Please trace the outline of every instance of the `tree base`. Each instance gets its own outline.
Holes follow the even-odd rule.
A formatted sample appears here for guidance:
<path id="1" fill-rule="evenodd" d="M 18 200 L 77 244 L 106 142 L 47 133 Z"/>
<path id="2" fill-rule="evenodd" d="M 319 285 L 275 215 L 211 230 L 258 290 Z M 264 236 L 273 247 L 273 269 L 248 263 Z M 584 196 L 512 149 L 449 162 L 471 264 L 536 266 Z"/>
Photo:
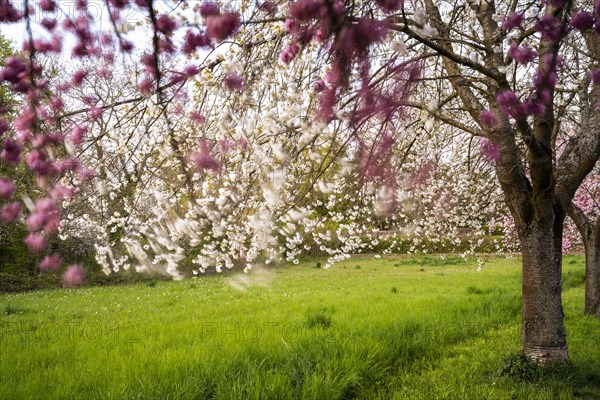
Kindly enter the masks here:
<path id="1" fill-rule="evenodd" d="M 526 356 L 528 356 L 531 360 L 540 365 L 557 364 L 565 365 L 568 360 L 568 351 L 566 346 L 553 347 L 541 346 L 526 346 L 523 350 Z"/>

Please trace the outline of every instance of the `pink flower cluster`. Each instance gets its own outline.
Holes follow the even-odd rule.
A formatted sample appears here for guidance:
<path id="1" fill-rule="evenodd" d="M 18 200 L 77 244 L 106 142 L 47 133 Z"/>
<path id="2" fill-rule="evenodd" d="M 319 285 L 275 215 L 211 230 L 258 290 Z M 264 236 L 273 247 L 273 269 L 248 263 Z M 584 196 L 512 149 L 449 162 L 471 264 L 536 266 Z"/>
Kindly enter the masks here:
<path id="1" fill-rule="evenodd" d="M 523 65 L 528 63 L 534 60 L 538 53 L 526 45 L 520 46 L 517 42 L 513 42 L 510 47 L 508 51 L 508 56 L 512 58 L 518 63 Z"/>
<path id="2" fill-rule="evenodd" d="M 4 68 L 0 69 L 0 82 L 4 81 L 11 83 L 11 90 L 18 93 L 25 93 L 30 90 L 29 71 L 27 61 L 17 56 L 9 56 L 4 63 Z"/>
<path id="3" fill-rule="evenodd" d="M 221 167 L 221 165 L 215 154 L 212 151 L 213 147 L 215 147 L 206 140 L 202 140 L 200 144 L 200 150 L 194 151 L 190 154 L 190 160 L 192 164 L 198 171 L 202 172 L 207 171 L 218 172 Z"/>
<path id="4" fill-rule="evenodd" d="M 78 265 L 70 265 L 66 270 L 62 276 L 62 281 L 63 287 L 68 288 L 74 288 L 80 286 L 83 282 L 85 276 L 85 272 L 84 268 Z"/>
<path id="5" fill-rule="evenodd" d="M 492 128 L 498 125 L 499 121 L 498 116 L 494 113 L 488 110 L 483 110 L 480 114 L 479 118 L 480 122 L 483 126 L 488 128 Z"/>
<path id="6" fill-rule="evenodd" d="M 39 268 L 41 272 L 53 272 L 57 270 L 60 266 L 62 262 L 61 256 L 58 254 L 51 254 L 53 255 L 48 255 L 44 257 L 41 261 L 39 265 Z"/>
<path id="7" fill-rule="evenodd" d="M 216 41 L 221 42 L 225 40 L 237 32 L 241 25 L 241 20 L 239 14 L 235 12 L 226 12 L 224 13 L 219 13 L 206 16 L 205 24 L 208 35 Z"/>
<path id="8" fill-rule="evenodd" d="M 483 138 L 480 143 L 481 153 L 485 159 L 489 162 L 493 162 L 494 163 L 498 161 L 500 157 L 500 148 L 497 143 L 485 138 Z"/>
<path id="9" fill-rule="evenodd" d="M 27 219 L 27 226 L 30 231 L 43 231 L 50 234 L 57 232 L 61 218 L 61 212 L 59 207 L 55 200 L 48 198 L 42 198 L 36 202 L 34 210 Z"/>

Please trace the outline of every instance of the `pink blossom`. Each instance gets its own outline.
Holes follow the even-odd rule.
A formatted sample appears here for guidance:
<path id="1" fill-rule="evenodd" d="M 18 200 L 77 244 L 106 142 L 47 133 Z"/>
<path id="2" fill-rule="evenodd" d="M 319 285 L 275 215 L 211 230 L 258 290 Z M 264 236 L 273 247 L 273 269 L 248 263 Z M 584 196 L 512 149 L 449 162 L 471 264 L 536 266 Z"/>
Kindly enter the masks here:
<path id="1" fill-rule="evenodd" d="M 535 59 L 538 54 L 534 50 L 527 46 L 519 46 L 519 43 L 513 42 L 510 47 L 508 51 L 508 56 L 512 58 L 518 63 L 523 65 L 528 63 Z"/>
<path id="2" fill-rule="evenodd" d="M 298 53 L 299 49 L 299 45 L 293 44 L 283 48 L 282 52 L 281 50 L 280 58 L 283 63 L 288 64 L 295 58 Z"/>
<path id="3" fill-rule="evenodd" d="M 313 89 L 315 93 L 320 93 L 324 90 L 326 89 L 326 84 L 324 80 L 320 79 L 313 85 Z"/>
<path id="4" fill-rule="evenodd" d="M 18 164 L 20 160 L 20 156 L 22 147 L 19 143 L 9 138 L 4 141 L 2 151 L 0 152 L 0 156 L 6 163 L 13 164 Z"/>
<path id="5" fill-rule="evenodd" d="M 194 122 L 199 124 L 203 124 L 206 120 L 206 119 L 203 114 L 199 111 L 192 111 L 189 116 L 190 119 Z"/>
<path id="6" fill-rule="evenodd" d="M 319 107 L 315 116 L 319 120 L 323 121 L 328 122 L 332 120 L 334 116 L 334 106 L 337 101 L 337 97 L 334 89 L 326 88 L 318 95 L 319 103 Z"/>
<path id="7" fill-rule="evenodd" d="M 0 22 L 15 22 L 19 21 L 22 17 L 22 13 L 18 9 L 14 7 L 12 3 L 6 0 L 0 0 Z"/>
<path id="8" fill-rule="evenodd" d="M 347 11 L 344 1 L 340 0 L 335 0 L 332 5 L 331 8 L 331 18 L 333 18 L 337 20 L 342 20 Z"/>
<path id="9" fill-rule="evenodd" d="M 516 28 L 521 28 L 524 21 L 524 15 L 523 13 L 511 12 L 508 16 L 503 19 L 502 24 L 502 29 L 507 32 L 508 32 Z"/>
<path id="10" fill-rule="evenodd" d="M 117 9 L 122 9 L 129 4 L 129 0 L 109 0 L 109 4 Z"/>
<path id="11" fill-rule="evenodd" d="M 191 77 L 196 75 L 200 73 L 200 70 L 198 66 L 196 65 L 187 65 L 183 70 L 183 74 L 188 77 Z"/>
<path id="12" fill-rule="evenodd" d="M 592 15 L 588 12 L 580 11 L 573 16 L 571 20 L 571 25 L 576 29 L 580 31 L 584 31 L 590 29 L 594 23 L 594 19 Z"/>
<path id="13" fill-rule="evenodd" d="M 50 100 L 50 104 L 54 110 L 58 111 L 60 112 L 64 110 L 64 103 L 60 96 L 52 96 Z"/>
<path id="14" fill-rule="evenodd" d="M 204 1 L 200 6 L 200 12 L 201 16 L 206 18 L 206 17 L 214 15 L 218 15 L 220 12 L 220 8 L 218 4 L 218 3 L 211 1 Z"/>
<path id="15" fill-rule="evenodd" d="M 86 10 L 86 9 L 88 5 L 88 0 L 77 0 L 75 4 L 76 4 L 76 9 L 81 11 Z"/>
<path id="16" fill-rule="evenodd" d="M 44 257 L 41 261 L 39 265 L 39 268 L 41 272 L 48 272 L 46 271 L 52 272 L 56 271 L 60 266 L 62 262 L 62 260 L 59 254 L 51 254 L 53 255 L 48 255 Z"/>
<path id="17" fill-rule="evenodd" d="M 400 9 L 404 6 L 404 0 L 376 0 L 377 4 L 385 11 L 390 12 L 396 11 Z"/>
<path id="18" fill-rule="evenodd" d="M 558 79 L 558 75 L 554 72 L 550 72 L 538 71 L 534 77 L 533 82 L 535 87 L 539 92 L 544 91 L 548 91 L 554 88 Z"/>
<path id="19" fill-rule="evenodd" d="M 9 203 L 3 206 L 0 211 L 0 220 L 5 223 L 10 223 L 17 219 L 20 213 L 21 209 L 21 205 L 17 202 L 12 202 L 14 203 Z"/>
<path id="20" fill-rule="evenodd" d="M 525 112 L 519 99 L 514 92 L 510 90 L 507 90 L 497 95 L 496 100 L 503 110 L 506 115 L 511 116 L 515 118 L 521 118 L 525 116 Z"/>
<path id="21" fill-rule="evenodd" d="M 27 164 L 31 170 L 41 175 L 48 175 L 54 173 L 54 166 L 46 150 L 42 149 L 34 149 L 26 155 L 26 160 Z"/>
<path id="22" fill-rule="evenodd" d="M 0 178 L 0 199 L 7 199 L 11 197 L 14 193 L 15 189 L 15 187 L 14 183 L 10 180 L 2 178 Z"/>
<path id="23" fill-rule="evenodd" d="M 480 146 L 482 154 L 487 161 L 492 162 L 497 162 L 500 157 L 500 149 L 498 145 L 494 142 L 488 139 L 484 138 L 481 141 Z"/>
<path id="24" fill-rule="evenodd" d="M 237 74 L 233 73 L 227 73 L 224 78 L 224 84 L 228 90 L 241 90 L 243 87 L 243 80 L 241 76 Z"/>
<path id="25" fill-rule="evenodd" d="M 70 265 L 64 273 L 62 279 L 63 287 L 71 288 L 79 286 L 83 283 L 85 272 L 84 268 L 78 265 Z"/>
<path id="26" fill-rule="evenodd" d="M 190 54 L 198 48 L 205 48 L 210 46 L 210 39 L 206 34 L 202 33 L 195 33 L 192 30 L 188 30 L 184 36 L 184 43 L 181 49 L 185 54 Z"/>
<path id="27" fill-rule="evenodd" d="M 324 80 L 328 83 L 334 86 L 338 86 L 341 82 L 342 78 L 342 73 L 337 66 L 338 65 L 334 65 L 331 69 L 327 70 L 324 76 Z"/>
<path id="28" fill-rule="evenodd" d="M 83 82 L 83 81 L 87 76 L 88 75 L 87 71 L 83 70 L 79 70 L 74 73 L 72 77 L 71 82 L 74 87 L 76 87 L 80 86 Z"/>
<path id="29" fill-rule="evenodd" d="M 13 120 L 13 125 L 16 131 L 30 131 L 32 128 L 36 120 L 36 116 L 34 112 L 29 107 L 24 107 L 21 111 L 19 116 Z"/>
<path id="30" fill-rule="evenodd" d="M 321 43 L 327 39 L 328 35 L 327 30 L 323 28 L 318 28 L 315 33 L 315 40 L 320 43 Z"/>
<path id="31" fill-rule="evenodd" d="M 166 35 L 169 35 L 176 29 L 177 25 L 174 19 L 168 15 L 167 14 L 163 14 L 159 16 L 158 17 L 156 21 L 157 28 L 158 30 Z"/>
<path id="32" fill-rule="evenodd" d="M 37 201 L 35 205 L 34 210 L 27 219 L 27 226 L 30 231 L 38 231 L 42 230 L 47 233 L 55 233 L 58 229 L 60 223 L 61 215 L 60 209 L 54 200 L 49 198 L 42 198 Z"/>
<path id="33" fill-rule="evenodd" d="M 221 154 L 225 154 L 230 150 L 236 147 L 236 142 L 232 139 L 223 139 L 219 141 L 219 150 Z"/>
<path id="34" fill-rule="evenodd" d="M 175 53 L 176 49 L 176 48 L 172 40 L 169 39 L 159 38 L 158 42 L 159 48 L 160 51 L 164 53 L 171 54 Z"/>
<path id="35" fill-rule="evenodd" d="M 47 244 L 46 239 L 44 235 L 39 233 L 31 233 L 23 240 L 28 249 L 33 252 L 40 252 L 45 248 Z"/>
<path id="36" fill-rule="evenodd" d="M 44 11 L 52 12 L 55 11 L 56 7 L 56 4 L 54 0 L 41 0 L 39 3 L 40 8 Z"/>
<path id="37" fill-rule="evenodd" d="M 141 94 L 146 97 L 150 97 L 152 94 L 153 89 L 155 88 L 153 80 L 149 78 L 144 78 L 138 85 L 138 89 L 139 89 Z"/>
<path id="38" fill-rule="evenodd" d="M 68 137 L 71 143 L 72 143 L 77 146 L 81 144 L 87 131 L 86 127 L 82 125 L 76 125 L 73 129 L 71 133 Z"/>
<path id="39" fill-rule="evenodd" d="M 75 158 L 68 158 L 63 160 L 59 163 L 58 168 L 61 172 L 69 171 L 73 171 L 77 170 L 80 166 L 79 160 Z"/>
<path id="40" fill-rule="evenodd" d="M 293 19 L 287 19 L 284 24 L 284 26 L 287 32 L 291 33 L 295 33 L 299 29 L 299 25 L 297 21 Z"/>
<path id="41" fill-rule="evenodd" d="M 263 11 L 268 14 L 272 14 L 276 12 L 277 8 L 277 4 L 271 1 L 266 1 L 259 5 L 259 10 Z"/>
<path id="42" fill-rule="evenodd" d="M 244 135 L 243 134 L 239 140 L 238 139 L 238 144 L 243 151 L 247 151 L 249 147 L 249 142 L 246 136 Z"/>
<path id="43" fill-rule="evenodd" d="M 206 170 L 210 170 L 216 173 L 220 168 L 220 164 L 216 157 L 211 153 L 212 146 L 204 139 L 201 143 L 199 151 L 193 151 L 190 156 L 190 162 L 194 165 L 196 169 L 202 172 Z"/>
<path id="44" fill-rule="evenodd" d="M 373 44 L 382 40 L 388 32 L 384 22 L 368 18 L 360 18 L 356 24 L 346 25 L 340 30 L 334 43 L 334 51 L 339 52 L 350 59 L 358 58 L 358 62 L 367 57 L 366 56 L 368 50 Z"/>
<path id="45" fill-rule="evenodd" d="M 103 111 L 101 107 L 97 106 L 92 106 L 88 111 L 88 116 L 94 121 L 98 120 L 102 115 Z"/>
<path id="46" fill-rule="evenodd" d="M 100 67 L 97 72 L 97 76 L 100 78 L 106 79 L 110 78 L 112 74 L 109 68 L 104 66 L 102 67 Z"/>
<path id="47" fill-rule="evenodd" d="M 48 18 L 43 18 L 41 22 L 41 25 L 49 31 L 53 31 L 55 28 L 57 24 L 57 23 L 56 19 Z"/>
<path id="48" fill-rule="evenodd" d="M 560 19 L 552 15 L 545 15 L 539 19 L 535 26 L 536 31 L 540 32 L 544 38 L 546 38 L 551 41 L 557 41 L 565 32 L 565 27 Z"/>
<path id="49" fill-rule="evenodd" d="M 241 24 L 239 13 L 228 12 L 218 15 L 211 15 L 207 17 L 205 23 L 207 32 L 210 37 L 214 38 L 217 42 L 221 42 L 228 38 L 232 35 L 237 32 Z"/>
<path id="50" fill-rule="evenodd" d="M 144 54 L 140 59 L 141 64 L 144 65 L 145 68 L 144 68 L 147 73 L 152 76 L 155 76 L 157 71 L 156 70 L 156 64 L 157 64 L 155 55 L 153 54 Z"/>
<path id="51" fill-rule="evenodd" d="M 87 168 L 81 168 L 78 172 L 78 176 L 81 180 L 86 181 L 88 181 L 96 177 L 96 173 L 93 169 Z"/>
<path id="52" fill-rule="evenodd" d="M 378 180 L 384 182 L 391 182 L 393 174 L 390 163 L 396 141 L 394 135 L 387 132 L 378 138 L 376 142 L 369 146 L 367 143 L 361 142 L 360 141 L 357 156 L 359 168 L 362 173 L 365 180 L 370 181 Z"/>
<path id="53" fill-rule="evenodd" d="M 485 110 L 481 112 L 479 119 L 482 125 L 488 128 L 492 128 L 498 125 L 500 123 L 496 114 L 488 110 Z"/>
<path id="54" fill-rule="evenodd" d="M 0 69 L 0 81 L 5 81 L 9 82 L 13 84 L 18 84 L 22 80 L 27 79 L 27 65 L 26 61 L 16 56 L 9 56 L 4 63 L 4 68 Z"/>
<path id="55" fill-rule="evenodd" d="M 526 114 L 530 115 L 539 116 L 543 115 L 546 109 L 546 108 L 543 103 L 548 103 L 542 99 L 546 96 L 544 96 L 539 100 L 535 99 L 532 101 L 528 101 L 524 102 L 523 106 L 525 110 Z M 541 93 L 547 93 L 549 92 L 545 91 Z"/>
<path id="56" fill-rule="evenodd" d="M 289 5 L 289 15 L 301 22 L 316 18 L 319 14 L 323 5 L 323 2 L 319 0 L 298 0 Z"/>
<path id="57" fill-rule="evenodd" d="M 57 92 L 62 93 L 67 92 L 71 87 L 72 86 L 68 83 L 60 83 L 62 84 L 58 84 L 55 89 L 56 89 Z"/>
<path id="58" fill-rule="evenodd" d="M 126 53 L 128 53 L 132 52 L 135 47 L 133 43 L 129 41 L 125 40 L 121 40 L 120 43 L 121 50 Z"/>
<path id="59" fill-rule="evenodd" d="M 73 187 L 66 187 L 59 183 L 55 183 L 50 191 L 50 197 L 55 200 L 58 201 L 63 199 L 72 198 L 76 193 L 76 189 Z"/>

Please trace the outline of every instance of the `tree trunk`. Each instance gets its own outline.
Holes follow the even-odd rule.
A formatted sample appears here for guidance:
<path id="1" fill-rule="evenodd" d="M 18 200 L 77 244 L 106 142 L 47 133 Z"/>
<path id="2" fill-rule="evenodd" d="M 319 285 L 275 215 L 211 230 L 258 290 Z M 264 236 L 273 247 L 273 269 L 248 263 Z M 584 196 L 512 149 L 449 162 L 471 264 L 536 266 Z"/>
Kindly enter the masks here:
<path id="1" fill-rule="evenodd" d="M 541 364 L 554 363 L 565 363 L 568 359 L 568 354 L 561 295 L 562 277 L 562 230 L 565 216 L 551 206 L 549 210 L 542 211 L 544 207 L 538 207 L 532 218 L 524 229 L 519 229 L 523 260 L 522 283 L 522 327 L 521 344 L 523 352 L 536 362 Z"/>
<path id="2" fill-rule="evenodd" d="M 569 208 L 569 215 L 575 223 L 582 238 L 585 248 L 585 260 L 586 264 L 585 283 L 585 300 L 584 313 L 600 317 L 600 216 L 596 217 L 596 221 L 592 221 L 577 205 L 571 204 Z"/>
<path id="3" fill-rule="evenodd" d="M 588 237 L 584 237 L 586 264 L 585 291 L 585 313 L 599 317 L 600 317 L 600 218 L 598 218 L 592 229 L 591 233 Z"/>

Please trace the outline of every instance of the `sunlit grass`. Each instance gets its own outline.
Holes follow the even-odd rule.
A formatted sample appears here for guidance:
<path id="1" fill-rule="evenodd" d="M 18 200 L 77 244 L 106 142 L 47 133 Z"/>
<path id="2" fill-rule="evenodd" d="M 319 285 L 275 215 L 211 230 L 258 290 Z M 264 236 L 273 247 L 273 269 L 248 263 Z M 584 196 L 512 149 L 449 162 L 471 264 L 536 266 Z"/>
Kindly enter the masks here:
<path id="1" fill-rule="evenodd" d="M 158 399 L 294 399 L 377 399 L 511 399 L 600 398 L 600 320 L 583 315 L 583 258 L 566 258 L 564 300 L 571 364 L 566 370 L 526 380 L 500 375 L 504 357 L 518 352 L 520 317 L 520 270 L 516 260 L 490 259 L 479 272 L 475 262 L 429 258 L 410 259 L 389 257 L 380 259 L 366 256 L 348 260 L 329 269 L 315 268 L 316 262 L 261 271 L 251 276 L 216 276 L 178 282 L 160 282 L 130 286 L 60 290 L 0 296 L 0 399 L 84 398 L 89 399 L 153 398 Z"/>

